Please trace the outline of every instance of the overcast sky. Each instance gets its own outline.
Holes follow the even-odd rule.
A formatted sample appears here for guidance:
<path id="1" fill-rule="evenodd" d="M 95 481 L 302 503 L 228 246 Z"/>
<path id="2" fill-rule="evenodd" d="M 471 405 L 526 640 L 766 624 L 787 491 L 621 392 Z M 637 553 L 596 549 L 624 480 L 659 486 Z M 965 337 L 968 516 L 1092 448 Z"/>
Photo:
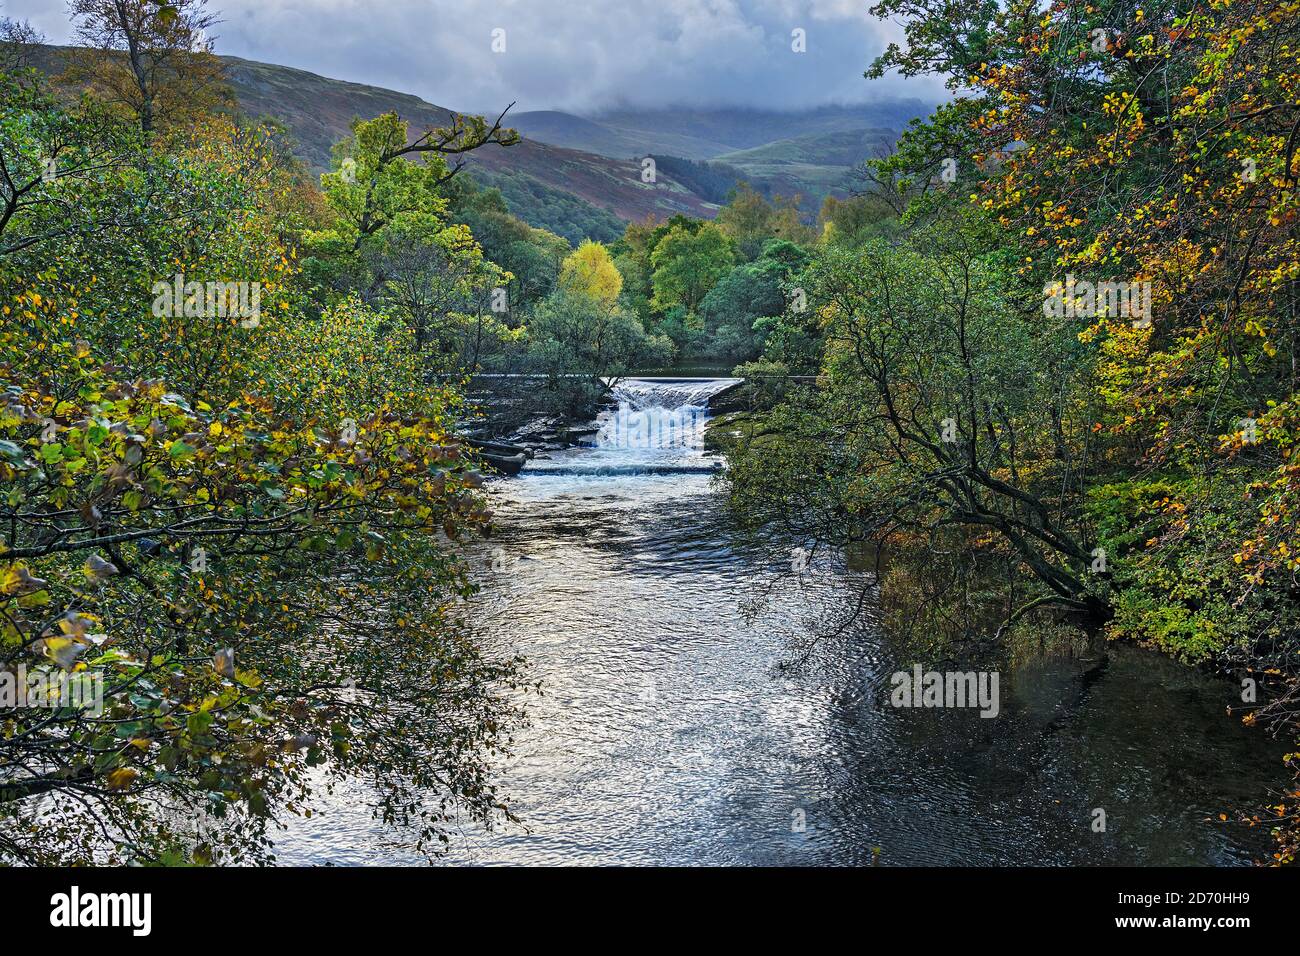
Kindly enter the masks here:
<path id="1" fill-rule="evenodd" d="M 450 108 L 488 111 L 516 99 L 520 110 L 545 109 L 591 112 L 610 106 L 741 106 L 789 109 L 906 96 L 936 102 L 944 97 L 939 81 L 865 80 L 861 73 L 899 29 L 870 17 L 867 0 L 415 0 L 209 0 L 223 21 L 216 30 L 217 51 L 412 93 Z M 0 0 L 0 12 L 30 21 L 57 44 L 69 41 L 65 0 Z M 806 52 L 794 53 L 792 31 L 804 30 Z M 492 50 L 495 30 L 504 30 L 504 53 Z"/>

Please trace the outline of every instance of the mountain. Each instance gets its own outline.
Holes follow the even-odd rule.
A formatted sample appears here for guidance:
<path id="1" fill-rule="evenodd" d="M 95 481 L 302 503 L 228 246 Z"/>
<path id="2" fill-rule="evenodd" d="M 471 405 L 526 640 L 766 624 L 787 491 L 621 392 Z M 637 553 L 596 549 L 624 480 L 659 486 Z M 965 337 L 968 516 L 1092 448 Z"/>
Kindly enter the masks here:
<path id="1" fill-rule="evenodd" d="M 642 157 L 649 155 L 669 155 L 695 159 L 707 158 L 727 151 L 733 147 L 725 143 L 700 137 L 619 127 L 602 123 L 560 111 L 532 111 L 513 116 L 512 124 L 525 137 L 546 143 L 617 158 Z"/>
<path id="2" fill-rule="evenodd" d="M 743 109 L 611 110 L 587 118 L 559 111 L 529 111 L 507 115 L 507 123 L 520 131 L 523 142 L 511 148 L 487 147 L 469 155 L 469 165 L 478 179 L 501 189 L 512 209 L 531 224 L 546 227 L 573 240 L 586 236 L 606 241 L 621 232 L 623 223 L 653 214 L 662 219 L 677 213 L 711 219 L 733 182 L 744 178 L 766 193 L 804 196 L 804 208 L 812 213 L 826 194 L 846 192 L 853 168 L 886 150 L 910 119 L 931 111 L 923 101 L 908 99 L 789 112 Z M 405 93 L 325 77 L 292 68 L 224 56 L 232 86 L 243 110 L 252 116 L 269 115 L 283 119 L 300 142 L 302 156 L 316 169 L 328 168 L 331 145 L 346 135 L 352 116 L 368 118 L 393 109 L 410 122 L 413 132 L 448 121 L 449 110 Z M 641 160 L 651 154 L 659 164 L 656 184 L 641 182 Z"/>
<path id="3" fill-rule="evenodd" d="M 724 153 L 756 147 L 770 142 L 811 135 L 867 129 L 885 129 L 901 131 L 912 118 L 929 114 L 934 106 L 915 99 L 903 99 L 848 106 L 834 105 L 795 112 L 746 109 L 714 109 L 610 110 L 588 117 L 592 122 L 626 131 L 636 131 L 641 135 L 672 135 L 724 144 L 724 148 L 711 153 L 683 154 L 688 158 L 714 158 Z M 552 141 L 554 145 L 569 145 L 563 142 Z"/>
<path id="4" fill-rule="evenodd" d="M 706 218 L 714 216 L 717 207 L 670 177 L 660 177 L 656 185 L 642 183 L 640 163 L 630 156 L 619 158 L 548 144 L 524 135 L 521 143 L 511 147 L 488 146 L 467 155 L 468 167 L 481 180 L 500 187 L 513 207 L 540 208 L 565 205 L 566 193 L 592 208 L 586 212 L 598 220 L 602 211 L 616 221 L 640 220 L 653 213 L 663 219 L 677 213 Z M 410 123 L 413 135 L 432 125 L 446 125 L 451 111 L 410 94 L 324 77 L 306 71 L 225 56 L 230 84 L 242 109 L 251 116 L 272 116 L 283 120 L 299 142 L 300 155 L 315 169 L 328 169 L 331 145 L 347 135 L 352 117 L 369 118 L 393 110 Z M 552 224 L 533 221 L 534 225 L 552 228 Z M 514 116 L 507 115 L 506 125 L 514 125 Z"/>
<path id="5" fill-rule="evenodd" d="M 886 151 L 912 118 L 929 114 L 931 106 L 911 98 L 852 106 L 829 106 L 797 113 L 746 109 L 726 110 L 616 110 L 586 118 L 556 111 L 523 114 L 517 124 L 524 134 L 551 145 L 585 150 L 613 157 L 656 155 L 663 170 L 675 168 L 661 158 L 667 156 L 719 164 L 711 180 L 733 175 L 747 180 L 766 193 L 805 196 L 805 208 L 813 210 L 826 194 L 845 191 L 855 166 Z"/>
<path id="6" fill-rule="evenodd" d="M 532 225 L 552 230 L 574 242 L 589 236 L 606 242 L 620 234 L 626 222 L 653 215 L 663 220 L 679 213 L 698 218 L 713 218 L 732 183 L 743 177 L 768 194 L 803 195 L 810 212 L 826 193 L 842 191 L 851 168 L 881 151 L 913 117 L 928 114 L 930 107 L 918 100 L 895 100 L 852 106 L 830 106 L 799 112 L 717 109 L 610 110 L 586 118 L 558 111 L 508 113 L 505 124 L 519 129 L 523 141 L 512 147 L 488 146 L 466 155 L 467 166 L 478 181 L 500 188 L 512 210 Z M 409 123 L 413 134 L 447 123 L 451 110 L 410 94 L 322 76 L 299 69 L 225 56 L 231 88 L 246 115 L 281 119 L 294 136 L 299 156 L 317 172 L 329 168 L 332 145 L 347 136 L 353 117 L 369 118 L 393 110 Z M 68 48 L 44 47 L 38 62 L 49 73 L 59 73 Z M 659 169 L 656 184 L 643 183 L 641 159 L 654 155 Z"/>
<path id="7" fill-rule="evenodd" d="M 660 175 L 655 185 L 642 183 L 640 163 L 629 156 L 618 158 L 552 145 L 525 136 L 520 144 L 510 147 L 488 146 L 466 155 L 467 167 L 482 184 L 499 187 L 513 211 L 534 226 L 549 229 L 575 243 L 588 236 L 607 242 L 621 234 L 626 223 L 652 214 L 664 220 L 677 213 L 711 219 L 718 207 L 670 176 Z M 295 138 L 297 155 L 317 172 L 329 169 L 332 145 L 348 135 L 353 117 L 367 119 L 394 110 L 409 123 L 414 137 L 430 126 L 446 125 L 451 110 L 406 93 L 326 77 L 293 68 L 224 56 L 230 86 L 243 112 L 252 117 L 272 117 L 282 121 Z M 45 45 L 35 58 L 36 65 L 51 75 L 63 72 L 69 48 Z"/>

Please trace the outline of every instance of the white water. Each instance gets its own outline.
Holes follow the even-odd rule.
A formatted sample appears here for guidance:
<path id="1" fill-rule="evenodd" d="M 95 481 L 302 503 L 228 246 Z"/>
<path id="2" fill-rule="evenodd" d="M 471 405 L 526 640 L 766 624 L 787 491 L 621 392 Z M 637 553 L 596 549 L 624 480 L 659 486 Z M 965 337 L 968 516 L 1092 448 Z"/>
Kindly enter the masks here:
<path id="1" fill-rule="evenodd" d="M 739 379 L 693 380 L 653 380 L 631 379 L 615 385 L 611 391 L 618 403 L 617 408 L 605 411 L 598 419 L 599 430 L 595 443 L 596 448 L 629 451 L 697 450 L 702 448 L 705 424 L 709 416 L 708 401 L 714 396 L 739 383 Z"/>
<path id="2" fill-rule="evenodd" d="M 709 414 L 709 399 L 740 383 L 740 379 L 627 379 L 614 385 L 611 392 L 618 405 L 602 411 L 595 422 L 597 433 L 591 447 L 570 449 L 533 460 L 525 470 L 525 474 L 586 476 L 669 475 L 713 472 L 722 466 L 720 460 L 706 455 L 703 449 L 704 433 Z"/>

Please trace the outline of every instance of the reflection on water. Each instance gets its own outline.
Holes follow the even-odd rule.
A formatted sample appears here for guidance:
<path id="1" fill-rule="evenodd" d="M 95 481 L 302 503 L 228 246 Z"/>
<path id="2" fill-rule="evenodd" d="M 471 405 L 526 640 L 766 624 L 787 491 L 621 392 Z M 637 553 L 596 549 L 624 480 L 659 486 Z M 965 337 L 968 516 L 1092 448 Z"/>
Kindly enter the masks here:
<path id="1" fill-rule="evenodd" d="M 867 620 L 844 637 L 820 644 L 801 669 L 777 668 L 812 627 L 834 623 L 871 581 L 819 556 L 801 577 L 778 573 L 789 564 L 747 547 L 727 530 L 708 463 L 696 447 L 574 449 L 532 464 L 523 478 L 495 485 L 499 535 L 473 556 L 484 589 L 468 605 L 468 619 L 489 652 L 525 654 L 545 691 L 527 701 L 532 721 L 501 773 L 502 790 L 525 825 L 462 834 L 453 841 L 449 861 L 474 863 L 869 864 L 877 846 L 880 864 L 1230 864 L 1259 858 L 1268 846 L 1268 833 L 1217 822 L 1218 812 L 1257 803 L 1269 787 L 1282 783 L 1280 748 L 1223 715 L 1234 688 L 1151 654 L 1117 646 L 1102 669 L 1055 658 L 1001 676 L 1001 716 L 987 721 L 972 710 L 892 710 L 886 706 L 889 673 L 908 668 Z M 294 822 L 278 843 L 283 863 L 420 863 L 422 856 L 371 821 L 364 789 L 325 797 L 314 819 Z M 1091 832 L 1092 810 L 1106 809 L 1106 833 Z"/>

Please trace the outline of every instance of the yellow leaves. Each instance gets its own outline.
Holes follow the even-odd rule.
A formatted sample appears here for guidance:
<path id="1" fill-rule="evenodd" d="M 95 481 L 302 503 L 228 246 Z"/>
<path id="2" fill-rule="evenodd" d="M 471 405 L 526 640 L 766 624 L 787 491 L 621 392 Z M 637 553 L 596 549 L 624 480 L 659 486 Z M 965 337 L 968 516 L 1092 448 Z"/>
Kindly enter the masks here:
<path id="1" fill-rule="evenodd" d="M 0 595 L 20 596 L 42 590 L 48 583 L 43 579 L 33 576 L 25 564 L 17 563 L 9 566 L 0 577 Z"/>
<path id="2" fill-rule="evenodd" d="M 608 308 L 613 306 L 622 290 L 623 280 L 608 251 L 603 245 L 587 239 L 563 261 L 559 281 L 561 287 L 572 293 L 585 296 Z"/>
<path id="3" fill-rule="evenodd" d="M 128 789 L 138 776 L 138 772 L 134 768 L 122 767 L 116 769 L 106 776 L 106 788 L 112 791 L 120 791 Z"/>

